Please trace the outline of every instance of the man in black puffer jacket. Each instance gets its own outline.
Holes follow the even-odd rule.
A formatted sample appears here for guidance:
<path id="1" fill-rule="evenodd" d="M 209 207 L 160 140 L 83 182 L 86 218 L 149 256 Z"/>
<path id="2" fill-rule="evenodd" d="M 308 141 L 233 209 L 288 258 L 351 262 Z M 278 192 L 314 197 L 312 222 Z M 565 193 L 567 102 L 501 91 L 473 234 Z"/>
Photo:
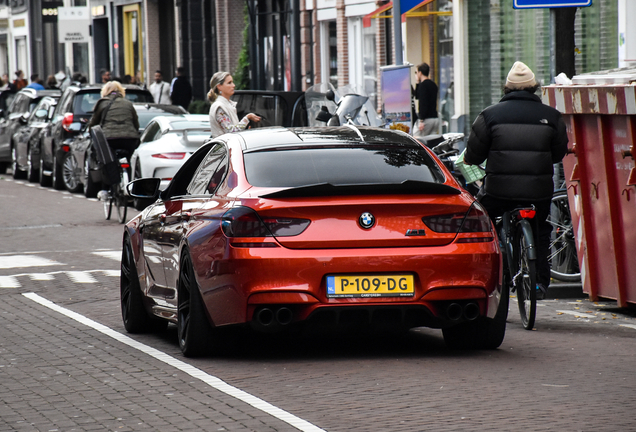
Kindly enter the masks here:
<path id="1" fill-rule="evenodd" d="M 559 112 L 553 108 L 543 104 L 540 98 L 535 94 L 539 86 L 532 71 L 523 62 L 515 62 L 508 75 L 504 89 L 504 96 L 499 103 L 487 108 L 479 114 L 472 126 L 464 159 L 466 164 L 479 164 L 487 159 L 485 180 L 479 198 L 493 220 L 504 212 L 523 205 L 534 204 L 537 211 L 534 231 L 537 244 L 537 297 L 544 298 L 550 282 L 550 269 L 548 260 L 551 225 L 546 222 L 553 192 L 553 164 L 560 162 L 566 154 L 568 141 L 565 124 Z"/>

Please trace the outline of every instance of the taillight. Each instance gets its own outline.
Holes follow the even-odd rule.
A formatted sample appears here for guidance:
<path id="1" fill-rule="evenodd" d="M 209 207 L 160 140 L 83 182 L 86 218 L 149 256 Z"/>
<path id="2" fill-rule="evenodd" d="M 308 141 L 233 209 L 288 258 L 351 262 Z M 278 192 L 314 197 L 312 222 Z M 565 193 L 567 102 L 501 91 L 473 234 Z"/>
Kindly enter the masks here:
<path id="1" fill-rule="evenodd" d="M 226 212 L 223 216 L 221 225 L 224 233 L 227 237 L 261 237 L 284 236 L 293 236 L 301 234 L 311 222 L 309 220 L 283 217 L 270 217 L 262 218 L 253 210 L 247 207 L 237 207 Z"/>
<path id="2" fill-rule="evenodd" d="M 461 227 L 463 221 L 465 217 L 465 213 L 455 213 L 451 214 L 447 214 L 425 217 L 421 218 L 426 226 L 434 232 L 443 233 L 457 233 Z"/>
<path id="3" fill-rule="evenodd" d="M 121 168 L 126 169 L 130 168 L 130 164 L 128 163 L 122 163 L 120 164 Z"/>
<path id="4" fill-rule="evenodd" d="M 489 217 L 486 212 L 480 204 L 476 202 L 474 202 L 465 219 L 459 232 L 492 232 L 492 226 L 491 221 Z"/>
<path id="5" fill-rule="evenodd" d="M 74 119 L 73 113 L 66 113 L 63 118 L 62 122 L 62 126 L 66 131 L 70 131 L 69 127 L 73 122 L 73 117 Z"/>
<path id="6" fill-rule="evenodd" d="M 440 233 L 463 233 L 486 232 L 491 232 L 491 223 L 487 214 L 479 204 L 475 201 L 467 213 L 456 213 L 424 217 L 421 219 L 427 226 L 430 230 Z"/>
<path id="7" fill-rule="evenodd" d="M 186 154 L 187 153 L 181 152 L 175 152 L 171 153 L 164 153 L 152 154 L 151 156 L 155 158 L 168 159 L 178 160 L 181 159 L 185 158 Z"/>
<path id="8" fill-rule="evenodd" d="M 520 218 L 525 219 L 530 219 L 534 218 L 536 214 L 536 210 L 532 209 L 520 209 L 518 213 Z"/>

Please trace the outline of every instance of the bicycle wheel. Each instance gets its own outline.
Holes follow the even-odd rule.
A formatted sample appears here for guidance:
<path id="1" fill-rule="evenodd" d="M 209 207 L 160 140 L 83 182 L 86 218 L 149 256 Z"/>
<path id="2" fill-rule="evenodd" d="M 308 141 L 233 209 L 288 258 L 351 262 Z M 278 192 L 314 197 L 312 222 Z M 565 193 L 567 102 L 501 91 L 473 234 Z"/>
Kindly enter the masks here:
<path id="1" fill-rule="evenodd" d="M 112 213 L 113 199 L 109 192 L 109 197 L 103 201 L 103 203 L 104 215 L 106 220 L 110 220 L 111 215 Z"/>
<path id="2" fill-rule="evenodd" d="M 516 288 L 516 292 L 520 315 L 523 327 L 528 330 L 532 330 L 535 321 L 536 313 L 536 265 L 535 260 L 528 259 L 527 250 L 527 244 L 520 227 L 516 230 L 514 239 L 516 274 L 514 275 L 513 282 Z"/>
<path id="3" fill-rule="evenodd" d="M 550 246 L 549 259 L 551 270 L 551 277 L 566 282 L 575 282 L 580 280 L 580 272 L 574 234 L 569 206 L 567 190 L 559 190 L 554 193 L 551 204 L 550 213 L 547 220 L 552 226 L 552 231 L 550 241 Z"/>
<path id="4" fill-rule="evenodd" d="M 113 200 L 115 205 L 119 223 L 123 223 L 126 221 L 127 211 L 127 195 L 125 195 L 123 190 L 122 190 L 120 185 L 114 185 L 113 190 Z"/>

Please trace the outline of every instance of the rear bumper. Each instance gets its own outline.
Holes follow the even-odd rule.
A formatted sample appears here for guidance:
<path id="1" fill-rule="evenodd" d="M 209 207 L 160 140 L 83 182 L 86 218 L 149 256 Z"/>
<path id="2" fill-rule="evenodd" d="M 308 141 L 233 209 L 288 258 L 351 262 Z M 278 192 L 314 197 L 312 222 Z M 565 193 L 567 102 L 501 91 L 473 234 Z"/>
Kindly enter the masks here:
<path id="1" fill-rule="evenodd" d="M 498 246 L 495 241 L 487 243 L 455 244 L 439 247 L 415 248 L 317 250 L 292 250 L 280 247 L 272 248 L 230 248 L 229 256 L 218 260 L 201 250 L 191 250 L 196 260 L 197 276 L 207 308 L 215 324 L 220 325 L 253 322 L 261 309 L 270 309 L 274 313 L 283 307 L 293 311 L 292 323 L 327 319 L 337 324 L 348 321 L 350 316 L 358 316 L 360 323 L 382 321 L 382 317 L 393 316 L 392 320 L 406 325 L 438 327 L 455 324 L 464 316 L 452 320 L 447 311 L 450 304 L 458 304 L 463 310 L 469 303 L 478 305 L 480 316 L 494 318 L 501 294 L 501 258 Z M 327 296 L 326 277 L 330 275 L 375 274 L 392 274 L 406 273 L 414 275 L 415 293 L 412 297 L 355 298 L 331 298 Z"/>

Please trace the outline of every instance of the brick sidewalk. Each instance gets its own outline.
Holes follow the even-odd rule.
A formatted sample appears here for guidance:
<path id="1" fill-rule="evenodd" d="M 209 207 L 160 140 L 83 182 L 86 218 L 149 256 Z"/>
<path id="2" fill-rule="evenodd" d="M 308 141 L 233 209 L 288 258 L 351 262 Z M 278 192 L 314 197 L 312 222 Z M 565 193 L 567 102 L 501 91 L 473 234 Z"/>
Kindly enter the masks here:
<path id="1" fill-rule="evenodd" d="M 110 338 L 35 303 L 18 294 L 2 295 L 0 306 L 3 325 L 0 331 L 0 373 L 3 389 L 0 398 L 0 430 L 73 431 L 106 430 L 129 431 L 145 430 L 182 431 L 202 430 L 211 431 L 287 431 L 296 429 L 277 419 L 218 391 L 182 372 L 158 361 L 143 353 L 129 348 Z"/>

